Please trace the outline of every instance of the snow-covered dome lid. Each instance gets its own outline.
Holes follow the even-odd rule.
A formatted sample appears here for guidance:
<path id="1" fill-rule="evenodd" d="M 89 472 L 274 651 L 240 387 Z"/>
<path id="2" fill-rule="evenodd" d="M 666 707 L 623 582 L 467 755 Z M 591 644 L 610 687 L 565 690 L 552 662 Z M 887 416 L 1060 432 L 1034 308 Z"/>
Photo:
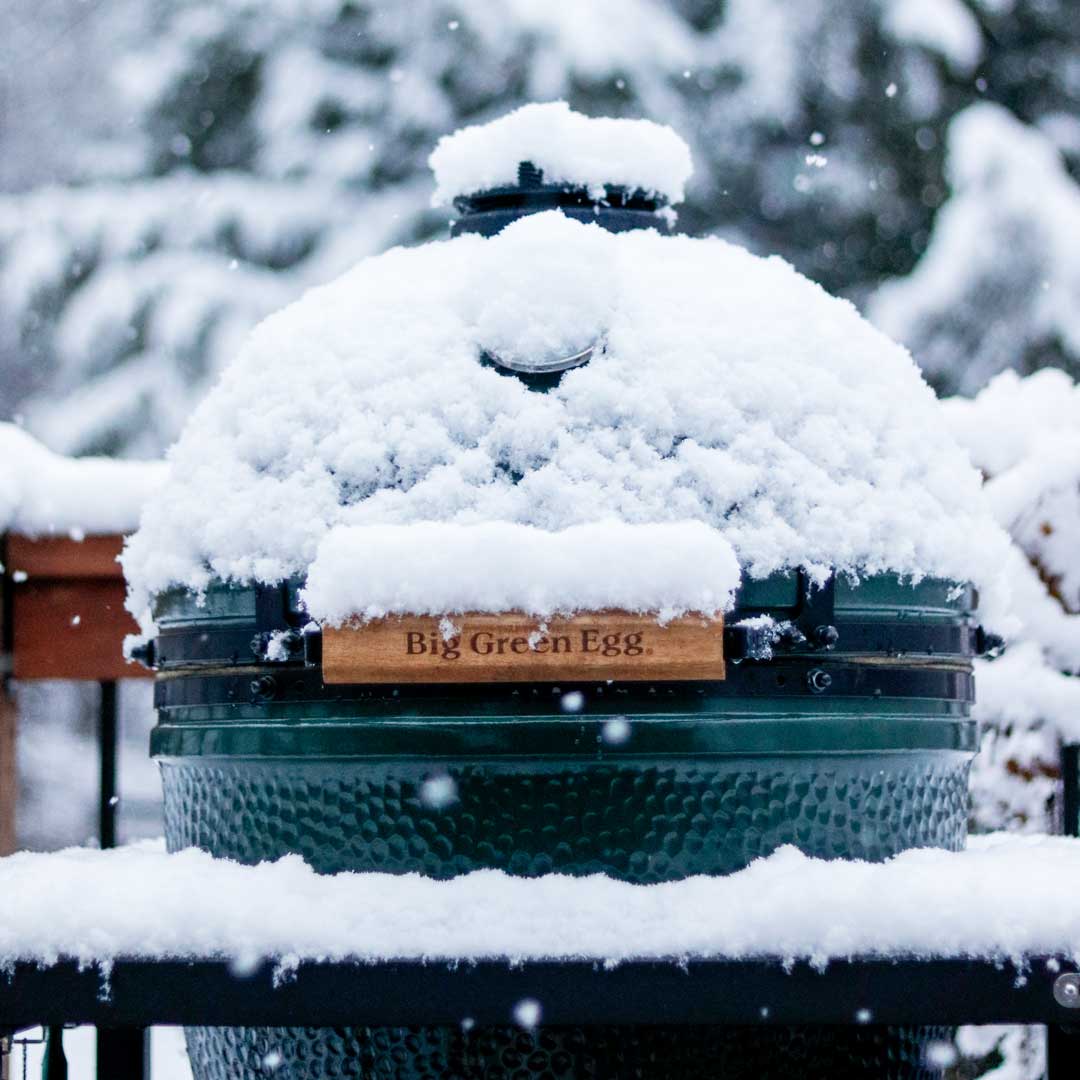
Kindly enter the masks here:
<path id="1" fill-rule="evenodd" d="M 944 426 L 938 403 L 907 352 L 779 258 L 759 258 L 721 239 L 663 235 L 654 229 L 618 233 L 551 211 L 524 216 L 490 237 L 473 234 L 373 257 L 262 322 L 196 412 L 170 453 L 172 482 L 151 499 L 124 556 L 133 612 L 144 615 L 151 595 L 177 585 L 200 591 L 215 578 L 239 582 L 318 578 L 308 604 L 316 618 L 417 608 L 555 610 L 604 603 L 653 610 L 660 580 L 671 609 L 714 610 L 729 604 L 736 573 L 757 577 L 800 566 L 821 579 L 830 571 L 931 575 L 992 586 L 1007 543 L 983 505 L 979 476 Z M 525 161 L 591 183 L 591 158 L 578 170 L 571 151 L 590 142 L 498 146 L 498 132 L 519 130 L 505 121 L 445 144 L 435 156 L 446 196 L 506 181 L 500 169 Z M 607 181 L 640 188 L 681 187 L 684 164 L 653 160 L 680 140 L 669 135 L 631 151 L 612 137 Z M 588 361 L 537 386 L 507 367 L 584 353 Z M 461 145 L 481 146 L 494 139 L 483 174 L 451 173 Z M 565 114 L 602 147 L 611 123 Z M 497 580 L 526 582 L 516 593 L 491 586 L 494 563 L 506 569 Z M 560 574 L 571 563 L 595 573 Z"/>

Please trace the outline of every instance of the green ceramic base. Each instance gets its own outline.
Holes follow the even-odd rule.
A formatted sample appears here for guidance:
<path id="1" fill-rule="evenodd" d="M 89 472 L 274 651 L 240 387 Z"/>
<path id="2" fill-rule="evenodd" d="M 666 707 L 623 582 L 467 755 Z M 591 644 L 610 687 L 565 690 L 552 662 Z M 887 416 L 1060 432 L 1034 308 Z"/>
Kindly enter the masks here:
<path id="1" fill-rule="evenodd" d="M 486 867 L 523 875 L 601 872 L 640 883 L 735 871 L 786 843 L 813 855 L 881 860 L 910 847 L 961 848 L 966 834 L 968 753 L 911 753 L 668 760 L 590 764 L 575 761 L 497 762 L 401 762 L 191 759 L 162 761 L 167 839 L 171 849 L 195 846 L 247 864 L 297 851 L 320 872 L 373 870 L 447 877 Z M 457 798 L 443 809 L 424 805 L 421 793 L 425 779 L 449 775 Z"/>
<path id="2" fill-rule="evenodd" d="M 417 871 L 442 878 L 484 867 L 500 867 L 517 874 L 602 872 L 639 883 L 732 872 L 783 843 L 792 843 L 811 854 L 881 859 L 915 845 L 959 849 L 966 833 L 968 753 L 886 754 L 583 765 L 579 762 L 495 763 L 440 762 L 434 767 L 405 762 L 192 759 L 163 762 L 168 843 L 173 849 L 194 845 L 248 863 L 296 851 L 319 870 Z M 878 1028 L 859 1030 L 643 1028 L 542 1030 L 537 1035 L 505 1028 L 464 1034 L 454 1029 L 190 1029 L 188 1039 L 195 1080 L 243 1080 L 270 1075 L 305 1077 L 484 1078 L 711 1078 L 815 1077 L 918 1078 L 940 1075 L 922 1067 L 922 1048 L 935 1033 Z M 420 786 L 433 773 L 454 779 L 458 799 L 441 810 L 423 805 Z M 283 1071 L 271 1074 L 262 1063 L 280 1053 Z"/>

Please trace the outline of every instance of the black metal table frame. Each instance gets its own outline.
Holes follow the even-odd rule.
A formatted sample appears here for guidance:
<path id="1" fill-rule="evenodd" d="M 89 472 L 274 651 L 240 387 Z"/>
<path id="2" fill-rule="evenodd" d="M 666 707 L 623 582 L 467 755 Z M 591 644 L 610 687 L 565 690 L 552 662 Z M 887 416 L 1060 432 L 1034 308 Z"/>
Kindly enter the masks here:
<path id="1" fill-rule="evenodd" d="M 969 959 L 852 959 L 831 961 L 822 971 L 803 961 L 786 968 L 778 959 L 635 961 L 609 967 L 597 962 L 454 963 L 436 962 L 305 962 L 283 972 L 268 961 L 245 973 L 225 960 L 121 960 L 102 970 L 67 961 L 44 967 L 20 963 L 0 977 L 0 1026 L 12 1032 L 32 1025 L 95 1024 L 106 1035 L 98 1071 L 102 1079 L 146 1077 L 143 1031 L 152 1024 L 276 1026 L 513 1024 L 515 1006 L 527 997 L 541 1003 L 542 1024 L 720 1024 L 731 1025 L 972 1024 L 1007 1023 L 1049 1025 L 1049 1077 L 1075 1076 L 1080 1065 L 1080 975 L 1077 963 L 1066 957 L 1029 957 L 1021 964 Z M 51 1053 L 46 1074 L 49 1080 L 67 1075 L 62 1053 Z"/>
<path id="2" fill-rule="evenodd" d="M 51 1029 L 52 1052 L 47 1056 L 46 1080 L 65 1080 L 68 1071 L 56 1034 L 65 1023 L 98 1026 L 97 1070 L 100 1080 L 145 1080 L 149 1075 L 146 1030 L 153 1025 L 295 1026 L 348 1025 L 504 1024 L 511 1023 L 515 1004 L 528 997 L 541 1002 L 543 1024 L 915 1024 L 1044 1024 L 1049 1026 L 1047 1080 L 1080 1075 L 1080 971 L 1069 956 L 1041 956 L 1017 964 L 974 959 L 905 959 L 857 958 L 831 961 L 822 971 L 804 962 L 786 967 L 776 959 L 633 961 L 610 967 L 594 962 L 456 963 L 387 962 L 376 964 L 306 962 L 284 973 L 268 961 L 246 973 L 224 960 L 119 960 L 102 969 L 65 961 L 44 968 L 27 962 L 0 973 L 0 1035 L 40 1025 Z M 102 685 L 100 823 L 102 846 L 115 844 L 117 719 L 115 683 Z M 1080 745 L 1066 745 L 1062 750 L 1063 824 L 1066 835 L 1080 836 Z"/>

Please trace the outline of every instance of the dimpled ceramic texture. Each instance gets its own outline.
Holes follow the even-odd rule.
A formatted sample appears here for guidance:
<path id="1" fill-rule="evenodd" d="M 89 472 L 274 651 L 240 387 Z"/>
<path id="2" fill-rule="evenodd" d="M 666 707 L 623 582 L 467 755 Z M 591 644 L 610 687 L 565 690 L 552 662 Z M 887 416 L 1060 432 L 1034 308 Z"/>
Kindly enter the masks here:
<path id="1" fill-rule="evenodd" d="M 883 772 L 879 757 L 798 756 L 784 763 L 748 760 L 610 765 L 546 762 L 514 769 L 500 763 L 439 762 L 439 771 L 455 780 L 457 799 L 443 810 L 424 806 L 419 794 L 431 767 L 411 763 L 222 761 L 163 765 L 167 841 L 172 850 L 193 846 L 248 864 L 298 851 L 317 870 L 417 872 L 441 878 L 493 866 L 519 875 L 602 873 L 640 883 L 731 872 L 784 844 L 794 844 L 811 855 L 879 860 L 914 846 L 960 849 L 966 836 L 968 756 L 958 753 L 916 756 Z"/>
<path id="2" fill-rule="evenodd" d="M 688 1025 L 679 1027 L 630 1027 L 542 1028 L 534 1032 L 515 1028 L 434 1029 L 376 1028 L 188 1028 L 187 1047 L 195 1075 L 220 1080 L 246 1080 L 251 1077 L 342 1078 L 393 1080 L 624 1080 L 647 1076 L 652 1080 L 762 1080 L 766 1077 L 783 1077 L 787 1080 L 837 1080 L 850 1076 L 889 1080 L 929 1080 L 941 1073 L 923 1065 L 926 1041 L 952 1041 L 950 1028 L 902 1029 L 871 1025 L 841 1033 L 829 1028 L 723 1028 Z M 784 1070 L 776 1071 L 778 1046 L 784 1050 Z"/>
<path id="3" fill-rule="evenodd" d="M 602 872 L 638 884 L 735 871 L 786 843 L 815 856 L 881 860 L 910 847 L 962 848 L 968 811 L 967 776 L 974 744 L 967 704 L 942 700 L 796 694 L 732 695 L 732 679 L 723 694 L 639 695 L 621 706 L 594 687 L 580 716 L 563 714 L 549 692 L 511 699 L 503 687 L 452 699 L 333 689 L 333 696 L 303 700 L 286 689 L 274 702 L 242 701 L 226 704 L 209 692 L 201 704 L 161 704 L 153 745 L 164 778 L 166 839 L 171 850 L 192 846 L 250 864 L 297 851 L 320 872 L 375 870 L 448 877 L 483 867 L 522 875 Z M 940 1075 L 921 1063 L 930 1029 L 640 1027 L 540 1029 L 374 1028 L 189 1029 L 188 1043 L 196 1080 L 265 1077 L 613 1077 L 658 1080 L 669 1077 L 919 1077 Z M 895 580 L 837 592 L 837 623 L 843 627 L 844 606 L 864 620 L 879 614 L 941 623 L 966 619 L 968 612 Z M 173 607 L 173 623 L 204 627 L 245 617 L 243 599 L 222 592 L 203 605 Z M 424 804 L 420 788 L 433 775 L 453 778 L 456 798 L 441 808 Z M 631 735 L 623 745 L 607 746 L 599 736 L 605 716 L 627 714 Z M 195 668 L 168 677 L 198 680 Z"/>

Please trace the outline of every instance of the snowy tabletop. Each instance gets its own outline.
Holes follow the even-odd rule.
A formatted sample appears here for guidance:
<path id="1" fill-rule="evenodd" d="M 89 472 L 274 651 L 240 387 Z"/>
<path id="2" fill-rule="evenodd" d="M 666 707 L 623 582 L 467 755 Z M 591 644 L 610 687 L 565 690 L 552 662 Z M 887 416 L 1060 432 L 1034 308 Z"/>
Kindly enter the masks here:
<path id="1" fill-rule="evenodd" d="M 123 461 L 101 457 L 71 459 L 53 453 L 15 424 L 0 423 L 0 532 L 8 530 L 34 536 L 127 533 L 137 525 L 143 502 L 165 482 L 165 465 L 160 462 Z"/>
<path id="2" fill-rule="evenodd" d="M 122 958 L 230 958 L 246 965 L 267 957 L 282 960 L 593 959 L 612 963 L 648 958 L 776 958 L 824 963 L 844 957 L 984 957 L 1017 960 L 1036 955 L 1080 956 L 1080 840 L 1000 834 L 973 839 L 964 853 L 914 849 L 885 863 L 812 859 L 788 846 L 734 874 L 646 886 L 626 884 L 603 876 L 520 878 L 485 870 L 446 881 L 372 873 L 315 874 L 297 855 L 256 866 L 244 866 L 192 850 L 169 854 L 153 843 L 106 851 L 73 849 L 51 854 L 21 853 L 0 860 L 0 962 L 76 960 L 89 963 Z"/>

